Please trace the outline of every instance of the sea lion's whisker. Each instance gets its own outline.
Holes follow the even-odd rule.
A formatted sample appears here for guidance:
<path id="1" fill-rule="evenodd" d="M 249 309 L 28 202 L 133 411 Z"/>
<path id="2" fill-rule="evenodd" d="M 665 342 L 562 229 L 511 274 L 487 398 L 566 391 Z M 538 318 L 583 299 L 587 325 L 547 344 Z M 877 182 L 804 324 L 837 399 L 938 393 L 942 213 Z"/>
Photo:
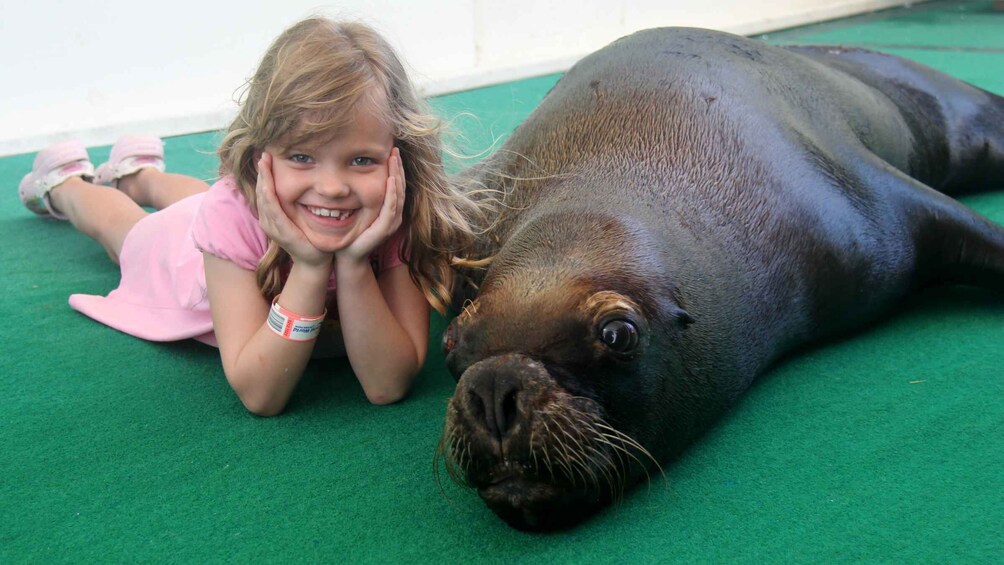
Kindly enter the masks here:
<path id="1" fill-rule="evenodd" d="M 642 460 L 635 456 L 631 450 L 618 443 L 620 438 L 597 432 L 595 439 L 600 443 L 607 445 L 613 449 L 624 454 L 629 458 L 638 464 L 638 465 L 645 474 L 647 482 L 651 482 L 651 477 L 646 466 Z"/>
<path id="2" fill-rule="evenodd" d="M 608 432 L 605 436 L 609 435 L 626 445 L 636 450 L 654 464 L 656 468 L 663 477 L 664 480 L 668 481 L 664 471 L 658 461 L 649 451 L 628 435 L 602 422 L 597 421 L 596 426 Z"/>
<path id="3" fill-rule="evenodd" d="M 564 435 L 573 441 L 578 449 L 572 450 L 571 454 L 574 462 L 578 463 L 580 467 L 590 474 L 593 484 L 598 485 L 600 481 L 590 467 L 582 457 L 583 453 L 583 446 L 581 440 L 572 436 L 567 430 L 562 427 L 558 427 Z M 589 482 L 583 473 L 583 478 L 588 487 Z"/>
<path id="4" fill-rule="evenodd" d="M 568 447 L 562 442 L 558 436 L 553 433 L 547 425 L 546 421 L 542 421 L 548 432 L 548 437 L 553 440 L 557 447 L 560 448 L 558 461 L 566 472 L 566 476 L 571 482 L 573 487 L 577 485 L 575 474 L 573 469 L 572 462 L 568 456 Z M 584 475 L 582 475 L 583 482 L 588 486 L 588 482 Z"/>
<path id="5" fill-rule="evenodd" d="M 588 457 L 593 464 L 588 466 L 592 475 L 595 477 L 595 483 L 599 485 L 599 479 L 592 470 L 598 467 L 611 481 L 612 479 L 609 473 L 609 469 L 613 464 L 612 459 L 604 453 L 596 448 L 593 441 L 589 437 L 592 432 L 592 422 L 585 419 L 583 414 L 579 413 L 577 420 L 573 420 L 567 412 L 560 415 L 570 424 L 569 428 L 579 431 L 580 435 L 576 439 L 577 444 L 583 455 Z M 598 461 L 596 455 L 599 455 L 604 460 Z M 595 455 L 589 455 L 586 450 L 590 451 Z M 563 432 L 568 433 L 565 428 L 561 428 Z"/>
<path id="6" fill-rule="evenodd" d="M 595 467 L 601 470 L 610 488 L 611 498 L 616 498 L 615 488 L 623 481 L 619 468 L 616 465 L 608 452 L 597 448 L 593 442 L 587 442 L 586 447 L 589 452 L 589 459 L 593 462 Z"/>
<path id="7" fill-rule="evenodd" d="M 569 452 L 570 449 L 561 439 L 550 432 L 550 428 L 547 428 L 548 434 L 553 441 L 561 448 L 561 452 L 570 469 L 575 462 L 574 452 Z M 555 421 L 556 428 L 566 437 L 574 442 L 575 440 L 561 426 L 557 426 L 557 422 Z M 582 478 L 583 487 L 588 487 L 589 483 L 584 474 L 580 472 L 578 473 Z M 569 469 L 569 478 L 574 486 L 576 480 Z M 561 411 L 553 411 L 551 415 L 560 415 Z M 546 427 L 546 421 L 544 426 Z"/>
<path id="8" fill-rule="evenodd" d="M 570 424 L 573 429 L 581 429 L 584 435 L 590 433 L 603 444 L 609 444 L 603 433 L 593 427 L 601 421 L 597 416 L 579 410 L 567 404 L 560 415 Z M 616 475 L 617 483 L 621 494 L 625 486 L 627 476 L 621 473 L 627 466 L 620 450 L 614 449 L 610 452 L 605 452 L 597 449 L 593 446 L 596 441 L 585 442 L 593 452 L 601 455 L 605 461 L 598 464 L 606 470 L 611 468 Z M 611 484 L 612 498 L 613 496 L 614 476 L 607 474 Z M 613 458 L 610 453 L 617 454 L 617 463 Z M 575 421 L 571 420 L 573 415 L 577 417 Z M 585 400 L 580 397 L 575 397 Z"/>

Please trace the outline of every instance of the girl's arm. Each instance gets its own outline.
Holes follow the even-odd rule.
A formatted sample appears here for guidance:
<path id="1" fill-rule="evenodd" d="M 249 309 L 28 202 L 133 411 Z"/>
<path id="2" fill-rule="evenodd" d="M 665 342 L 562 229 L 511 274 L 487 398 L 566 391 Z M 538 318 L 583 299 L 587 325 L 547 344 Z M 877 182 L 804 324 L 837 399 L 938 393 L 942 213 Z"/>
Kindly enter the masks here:
<path id="1" fill-rule="evenodd" d="M 428 340 L 429 306 L 422 292 L 412 280 L 406 267 L 400 266 L 384 271 L 377 279 L 368 261 L 373 250 L 402 226 L 406 189 L 403 165 L 398 148 L 394 148 L 388 161 L 388 182 L 382 209 L 374 222 L 347 247 L 335 253 L 336 295 L 344 343 L 350 363 L 369 400 L 376 404 L 384 404 L 400 400 L 409 390 L 412 378 L 424 363 Z"/>
<path id="2" fill-rule="evenodd" d="M 230 385 L 248 410 L 260 416 L 274 416 L 284 409 L 310 358 L 315 341 L 291 341 L 276 335 L 266 323 L 270 305 L 261 295 L 254 272 L 246 270 L 231 262 L 206 253 L 204 257 L 208 292 L 215 333 L 219 346 L 224 372 Z M 294 263 L 279 299 L 285 309 L 307 316 L 320 315 L 324 310 L 324 302 L 330 270 L 330 262 L 326 268 Z"/>
<path id="3" fill-rule="evenodd" d="M 427 349 L 429 322 L 429 305 L 420 289 L 413 282 L 406 266 L 402 265 L 385 271 L 376 277 L 368 262 L 355 262 L 343 259 L 336 253 L 337 295 L 339 317 L 346 351 L 352 368 L 368 399 L 375 404 L 387 404 L 401 399 L 410 389 L 412 379 L 424 363 Z"/>
<path id="4" fill-rule="evenodd" d="M 224 370 L 228 382 L 249 411 L 262 416 L 276 415 L 284 409 L 307 364 L 314 346 L 314 341 L 292 341 L 275 334 L 266 322 L 270 306 L 260 293 L 255 274 L 231 262 L 204 253 L 207 286 L 211 312 Z M 278 300 L 284 309 L 303 316 L 320 316 L 323 312 L 334 255 L 316 250 L 286 215 L 278 201 L 271 170 L 272 157 L 265 152 L 260 159 L 256 192 L 259 223 L 269 237 L 283 247 L 294 260 Z"/>

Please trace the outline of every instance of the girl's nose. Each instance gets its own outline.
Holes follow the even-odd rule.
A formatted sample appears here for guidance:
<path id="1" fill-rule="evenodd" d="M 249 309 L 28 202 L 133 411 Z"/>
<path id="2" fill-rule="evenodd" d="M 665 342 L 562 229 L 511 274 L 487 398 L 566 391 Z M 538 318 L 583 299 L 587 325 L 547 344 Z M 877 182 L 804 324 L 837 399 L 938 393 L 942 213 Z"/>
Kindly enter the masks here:
<path id="1" fill-rule="evenodd" d="M 348 183 L 337 171 L 321 171 L 317 180 L 316 189 L 320 194 L 330 198 L 338 198 L 346 196 L 350 193 L 350 187 Z"/>

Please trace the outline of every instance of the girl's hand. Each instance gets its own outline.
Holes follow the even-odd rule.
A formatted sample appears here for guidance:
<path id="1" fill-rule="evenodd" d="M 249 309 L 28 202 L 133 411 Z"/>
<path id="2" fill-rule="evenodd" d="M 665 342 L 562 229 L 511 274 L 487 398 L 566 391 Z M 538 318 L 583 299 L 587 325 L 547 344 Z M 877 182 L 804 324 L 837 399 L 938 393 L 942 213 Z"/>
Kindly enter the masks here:
<path id="1" fill-rule="evenodd" d="M 258 162 L 258 175 L 256 185 L 256 197 L 259 222 L 264 232 L 290 255 L 294 262 L 306 265 L 321 266 L 329 266 L 334 255 L 319 250 L 311 244 L 302 231 L 292 221 L 281 207 L 276 194 L 272 172 L 272 156 L 264 151 Z"/>
<path id="2" fill-rule="evenodd" d="M 367 262 L 370 254 L 398 230 L 402 223 L 405 198 L 405 175 L 399 149 L 394 147 L 388 160 L 388 178 L 383 205 L 377 217 L 369 227 L 365 230 L 349 245 L 343 249 L 336 252 L 336 256 L 340 259 L 346 259 L 358 262 Z"/>

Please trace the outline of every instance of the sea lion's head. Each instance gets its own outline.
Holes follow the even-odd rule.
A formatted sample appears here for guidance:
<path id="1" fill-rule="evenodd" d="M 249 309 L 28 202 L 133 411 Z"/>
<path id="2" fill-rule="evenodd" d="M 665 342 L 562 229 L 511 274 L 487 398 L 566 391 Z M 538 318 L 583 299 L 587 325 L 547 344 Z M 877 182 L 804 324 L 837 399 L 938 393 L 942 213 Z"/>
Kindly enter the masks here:
<path id="1" fill-rule="evenodd" d="M 691 319 L 682 307 L 651 237 L 636 224 L 602 213 L 541 214 L 512 234 L 493 262 L 475 300 L 468 302 L 446 331 L 442 342 L 448 367 L 459 383 L 449 403 L 441 448 L 451 475 L 473 488 L 496 514 L 518 529 L 546 530 L 572 526 L 619 496 L 627 486 L 659 468 L 657 461 L 674 448 L 675 421 L 674 406 L 689 391 L 671 376 L 680 372 L 679 339 Z"/>

